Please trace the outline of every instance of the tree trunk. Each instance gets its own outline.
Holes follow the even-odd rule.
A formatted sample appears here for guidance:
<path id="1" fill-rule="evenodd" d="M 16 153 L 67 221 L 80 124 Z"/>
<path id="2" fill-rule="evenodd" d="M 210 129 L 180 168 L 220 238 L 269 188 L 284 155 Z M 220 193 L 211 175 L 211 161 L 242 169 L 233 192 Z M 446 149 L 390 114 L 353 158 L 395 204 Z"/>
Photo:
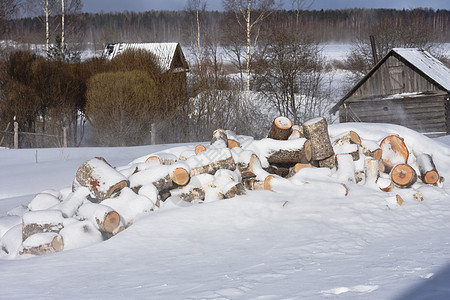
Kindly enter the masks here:
<path id="1" fill-rule="evenodd" d="M 398 164 L 392 169 L 391 174 L 391 178 L 394 183 L 398 186 L 402 188 L 407 188 L 414 184 L 417 180 L 417 176 L 415 171 L 412 167 L 407 164 Z"/>
<path id="2" fill-rule="evenodd" d="M 429 154 L 423 153 L 416 158 L 416 160 L 419 170 L 421 179 L 424 183 L 429 184 L 433 184 L 437 183 L 439 179 L 439 175 L 437 171 L 434 163 L 431 156 Z"/>
<path id="3" fill-rule="evenodd" d="M 270 138 L 278 140 L 287 140 L 289 137 L 291 133 L 292 122 L 289 118 L 280 116 L 279 116 L 274 119 L 274 120 L 270 129 L 267 137 Z"/>
<path id="4" fill-rule="evenodd" d="M 289 173 L 287 177 L 291 177 L 297 173 L 300 170 L 304 168 L 315 168 L 309 163 L 297 163 L 293 166 L 295 167 L 290 168 Z"/>
<path id="5" fill-rule="evenodd" d="M 207 165 L 191 168 L 191 176 L 195 176 L 201 174 L 207 173 L 213 175 L 215 174 L 217 170 L 222 169 L 236 170 L 236 165 L 232 157 L 231 156 L 227 158 L 222 160 L 217 161 L 213 161 L 211 162 Z"/>
<path id="6" fill-rule="evenodd" d="M 123 188 L 128 186 L 127 178 L 120 173 L 110 165 L 101 157 L 97 157 L 85 162 L 77 171 L 74 185 L 73 186 L 73 192 L 77 188 L 77 184 L 87 187 L 90 191 L 93 198 L 98 202 L 110 197 L 114 193 L 119 191 Z"/>
<path id="7" fill-rule="evenodd" d="M 304 133 L 306 138 L 310 141 L 311 145 L 312 153 L 312 159 L 320 161 L 326 159 L 330 158 L 334 153 L 328 132 L 328 128 L 326 120 L 322 117 L 306 121 L 303 125 Z"/>

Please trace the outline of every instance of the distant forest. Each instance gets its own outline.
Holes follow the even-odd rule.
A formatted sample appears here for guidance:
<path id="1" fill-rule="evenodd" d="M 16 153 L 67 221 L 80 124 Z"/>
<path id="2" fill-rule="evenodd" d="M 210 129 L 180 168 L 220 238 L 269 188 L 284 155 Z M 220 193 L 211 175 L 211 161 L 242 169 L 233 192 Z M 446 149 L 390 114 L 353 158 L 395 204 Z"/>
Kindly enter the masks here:
<path id="1" fill-rule="evenodd" d="M 145 12 L 102 13 L 98 14 L 86 13 L 68 16 L 69 31 L 66 40 L 80 48 L 102 49 L 107 42 L 179 42 L 184 45 L 189 45 L 192 34 L 192 12 L 186 11 L 149 11 Z M 386 20 L 393 21 L 406 28 L 419 26 L 429 34 L 432 40 L 439 43 L 450 42 L 450 10 L 415 9 L 411 10 L 371 9 L 347 9 L 339 10 L 301 11 L 299 16 L 302 27 L 313 40 L 320 42 L 347 42 L 359 37 L 365 37 L 373 24 L 382 23 Z M 45 33 L 44 24 L 40 18 L 17 18 L 9 21 L 5 38 L 23 43 L 42 44 L 45 40 Z M 220 35 L 227 27 L 227 22 L 232 22 L 234 17 L 227 12 L 209 11 L 204 11 L 201 16 L 203 29 L 207 32 L 213 32 Z M 297 16 L 296 11 L 279 10 L 272 13 L 268 19 L 264 20 L 264 26 L 277 27 L 288 29 L 295 25 Z M 58 24 L 60 16 L 52 16 L 54 24 Z M 55 41 L 58 32 L 56 28 L 50 41 Z M 220 43 L 227 43 L 224 39 Z"/>

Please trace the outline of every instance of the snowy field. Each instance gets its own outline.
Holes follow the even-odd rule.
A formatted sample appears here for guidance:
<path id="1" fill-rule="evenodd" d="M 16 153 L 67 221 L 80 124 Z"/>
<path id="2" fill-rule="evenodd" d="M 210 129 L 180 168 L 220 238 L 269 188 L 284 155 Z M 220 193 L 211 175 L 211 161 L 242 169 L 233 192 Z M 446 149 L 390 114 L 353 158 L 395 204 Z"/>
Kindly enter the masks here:
<path id="1" fill-rule="evenodd" d="M 450 184 L 447 180 L 442 187 L 424 185 L 419 181 L 412 187 L 424 193 L 424 201 L 418 202 L 405 196 L 405 201 L 400 207 L 393 199 L 399 188 L 389 193 L 383 192 L 372 186 L 347 182 L 348 196 L 335 193 L 332 187 L 337 178 L 318 176 L 310 180 L 320 182 L 315 189 L 306 184 L 288 185 L 274 191 L 250 191 L 244 196 L 201 204 L 163 205 L 160 209 L 144 214 L 127 229 L 109 240 L 84 247 L 41 256 L 3 256 L 0 260 L 0 299 L 403 299 L 450 299 L 450 293 Z M 77 169 L 83 162 L 96 156 L 102 156 L 115 167 L 124 166 L 138 158 L 158 151 L 173 152 L 194 148 L 192 144 L 178 145 L 163 145 L 121 148 L 93 148 L 0 150 L 0 217 L 19 204 L 27 205 L 37 193 L 50 189 L 60 191 L 70 188 Z M 352 129 L 362 137 L 378 141 L 389 134 L 398 134 L 404 138 L 411 155 L 409 162 L 414 163 L 415 154 L 425 152 L 431 154 L 442 177 L 450 178 L 450 139 L 446 137 L 432 140 L 405 128 L 393 125 L 357 124 L 330 125 L 329 132 L 332 137 Z"/>

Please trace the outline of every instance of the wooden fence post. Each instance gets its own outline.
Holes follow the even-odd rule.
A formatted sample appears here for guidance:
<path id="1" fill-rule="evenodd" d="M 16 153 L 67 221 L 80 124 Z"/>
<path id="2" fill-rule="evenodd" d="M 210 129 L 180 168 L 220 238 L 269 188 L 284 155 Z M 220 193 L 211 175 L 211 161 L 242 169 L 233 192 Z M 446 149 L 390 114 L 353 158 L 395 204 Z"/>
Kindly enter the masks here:
<path id="1" fill-rule="evenodd" d="M 67 148 L 67 130 L 65 126 L 63 128 L 63 147 L 66 148 Z"/>
<path id="2" fill-rule="evenodd" d="M 18 149 L 19 148 L 19 144 L 18 129 L 18 123 L 16 122 L 14 122 L 14 149 Z"/>
<path id="3" fill-rule="evenodd" d="M 151 125 L 151 145 L 155 145 L 156 143 L 156 125 L 157 124 L 153 123 Z"/>

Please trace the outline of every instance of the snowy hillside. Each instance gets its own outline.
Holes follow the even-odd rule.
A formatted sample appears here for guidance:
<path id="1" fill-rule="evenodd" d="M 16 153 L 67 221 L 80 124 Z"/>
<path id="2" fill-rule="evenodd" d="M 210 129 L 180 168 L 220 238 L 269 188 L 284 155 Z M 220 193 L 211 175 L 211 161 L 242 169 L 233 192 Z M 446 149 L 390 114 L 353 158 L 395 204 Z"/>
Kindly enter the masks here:
<path id="1" fill-rule="evenodd" d="M 407 190 L 396 189 L 386 193 L 371 185 L 346 182 L 348 195 L 339 194 L 332 188 L 336 178 L 317 173 L 307 180 L 324 183 L 319 185 L 303 184 L 285 185 L 274 191 L 248 191 L 247 195 L 200 204 L 169 202 L 156 211 L 149 212 L 137 219 L 132 226 L 108 240 L 85 247 L 39 256 L 2 256 L 0 260 L 0 299 L 273 299 L 444 299 L 450 297 L 450 236 L 450 185 L 446 180 L 441 187 L 421 184 L 420 179 L 412 188 L 423 193 L 424 201 L 414 201 Z M 87 160 L 100 155 L 114 166 L 123 166 L 155 152 L 179 152 L 195 147 L 195 144 L 147 146 L 124 148 L 33 149 L 16 150 L 0 149 L 0 217 L 20 204 L 28 205 L 36 193 L 51 189 L 62 191 L 70 188 L 78 167 Z M 433 140 L 400 126 L 376 124 L 346 124 L 330 125 L 329 130 L 331 138 L 352 130 L 366 139 L 378 141 L 388 135 L 397 134 L 404 138 L 410 152 L 409 162 L 413 163 L 418 152 L 431 154 L 441 176 L 450 179 L 450 140 L 444 138 Z M 401 193 L 405 201 L 401 206 L 394 199 L 397 193 Z"/>

